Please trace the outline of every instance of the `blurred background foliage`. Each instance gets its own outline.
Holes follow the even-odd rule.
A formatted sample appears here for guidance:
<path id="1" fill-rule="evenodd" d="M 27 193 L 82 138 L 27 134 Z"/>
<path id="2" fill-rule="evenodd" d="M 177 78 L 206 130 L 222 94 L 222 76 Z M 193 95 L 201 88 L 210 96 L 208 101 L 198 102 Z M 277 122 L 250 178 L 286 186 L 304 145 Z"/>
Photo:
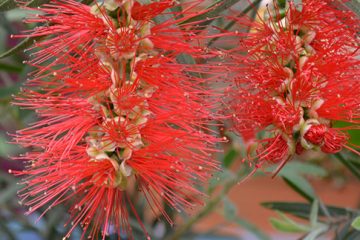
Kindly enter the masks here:
<path id="1" fill-rule="evenodd" d="M 355 182 L 359 188 L 360 172 L 360 160 L 358 155 L 345 151 L 335 156 L 329 156 L 313 152 L 291 162 L 287 164 L 277 177 L 283 179 L 288 186 L 303 198 L 302 202 L 263 202 L 262 207 L 274 210 L 275 214 L 269 220 L 274 228 L 279 231 L 292 234 L 285 237 L 274 237 L 272 233 L 266 232 L 257 224 L 249 221 L 238 214 L 244 206 L 237 204 L 229 195 L 229 191 L 238 185 L 249 172 L 248 166 L 241 165 L 241 160 L 245 151 L 240 138 L 225 129 L 219 129 L 230 141 L 223 145 L 224 153 L 217 156 L 223 167 L 223 171 L 216 174 L 203 189 L 209 196 L 206 205 L 189 214 L 180 213 L 169 209 L 172 216 L 177 222 L 176 226 L 171 226 L 161 219 L 148 217 L 144 200 L 135 201 L 141 218 L 145 220 L 146 226 L 153 239 L 165 239 L 169 240 L 182 239 L 302 239 L 310 240 L 315 239 L 360 239 L 360 227 L 359 208 L 352 209 L 347 206 L 328 206 L 318 195 L 312 185 L 315 181 L 324 180 L 338 187 L 344 186 L 350 182 Z M 21 186 L 17 184 L 18 179 L 8 173 L 8 169 L 23 169 L 23 163 L 9 159 L 14 156 L 26 151 L 11 143 L 11 134 L 34 121 L 36 117 L 33 112 L 21 109 L 11 104 L 12 95 L 17 93 L 31 69 L 22 62 L 28 57 L 24 51 L 35 39 L 17 39 L 9 37 L 33 26 L 25 26 L 21 21 L 29 13 L 19 8 L 14 0 L 0 0 L 0 160 L 0 240 L 43 240 L 61 239 L 67 231 L 70 224 L 64 226 L 67 222 L 66 206 L 59 206 L 38 219 L 46 207 L 29 216 L 24 215 L 25 209 L 18 200 L 17 193 Z M 254 18 L 256 8 L 263 6 L 267 2 L 258 0 L 252 1 L 253 6 L 248 5 L 250 1 L 231 0 L 206 1 L 207 6 L 220 3 L 207 13 L 190 21 L 205 19 L 204 28 L 211 24 L 227 30 L 234 30 L 236 27 L 233 22 L 219 18 L 214 20 L 213 17 L 226 14 L 247 14 Z M 193 227 L 208 217 L 213 211 L 223 216 L 223 223 L 200 233 Z M 135 220 L 129 220 L 133 226 L 135 239 L 145 239 L 144 235 Z M 243 230 L 241 235 L 226 234 L 225 227 L 230 225 Z M 349 132 L 355 145 L 360 146 L 360 136 L 359 131 Z M 347 2 L 349 7 L 359 14 L 360 4 L 357 0 Z M 50 0 L 28 0 L 28 6 L 36 7 Z M 258 173 L 253 177 L 266 179 L 262 184 L 272 180 L 268 175 Z M 70 239 L 80 239 L 81 230 L 77 229 Z M 215 39 L 210 42 L 211 45 L 222 44 Z M 352 197 L 359 197 L 359 191 L 352 193 Z M 91 4 L 91 0 L 82 0 L 86 4 Z M 193 61 L 183 56 L 182 61 Z M 117 236 L 109 236 L 108 239 L 117 239 Z M 345 126 L 340 121 L 337 126 Z M 252 198 L 250 194 L 243 198 Z"/>

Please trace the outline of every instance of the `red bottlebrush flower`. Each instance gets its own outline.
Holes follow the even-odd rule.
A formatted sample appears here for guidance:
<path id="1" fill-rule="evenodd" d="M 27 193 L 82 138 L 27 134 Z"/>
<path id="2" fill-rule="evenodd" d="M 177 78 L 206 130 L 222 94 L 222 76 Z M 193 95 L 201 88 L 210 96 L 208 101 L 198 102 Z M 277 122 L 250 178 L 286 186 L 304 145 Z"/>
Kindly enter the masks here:
<path id="1" fill-rule="evenodd" d="M 258 153 L 257 157 L 262 161 L 267 162 L 277 163 L 282 161 L 282 160 L 290 155 L 293 150 L 293 145 L 292 147 L 291 142 L 288 142 L 283 136 L 279 135 L 269 139 L 264 139 L 265 144 L 257 148 Z"/>
<path id="2" fill-rule="evenodd" d="M 304 135 L 304 139 L 316 145 L 320 145 L 323 143 L 325 135 L 328 129 L 327 129 L 326 125 L 322 124 L 317 124 L 319 125 L 310 125 L 308 130 Z"/>
<path id="3" fill-rule="evenodd" d="M 42 12 L 26 22 L 44 24 L 23 36 L 46 38 L 34 44 L 32 58 L 29 62 L 35 69 L 27 83 L 28 87 L 16 99 L 15 104 L 37 111 L 39 121 L 17 133 L 14 140 L 33 151 L 17 158 L 29 162 L 29 166 L 23 171 L 15 172 L 24 177 L 25 186 L 20 195 L 24 204 L 30 207 L 28 214 L 47 204 L 50 208 L 66 201 L 73 203 L 70 211 L 73 226 L 66 237 L 79 225 L 84 229 L 83 235 L 95 239 L 101 234 L 105 237 L 113 228 L 116 233 L 127 233 L 127 238 L 132 238 L 128 218 L 131 213 L 138 219 L 145 232 L 130 196 L 135 187 L 145 196 L 154 212 L 160 212 L 172 224 L 171 220 L 162 206 L 162 201 L 176 209 L 191 208 L 202 202 L 198 197 L 202 195 L 194 186 L 205 181 L 217 167 L 216 162 L 210 159 L 211 153 L 216 152 L 215 144 L 221 140 L 213 135 L 208 125 L 217 117 L 213 110 L 219 100 L 220 94 L 204 87 L 220 74 L 216 63 L 182 64 L 177 62 L 176 57 L 181 53 L 187 53 L 195 59 L 208 57 L 216 53 L 188 41 L 188 36 L 196 37 L 196 30 L 189 30 L 190 23 L 179 27 L 175 26 L 196 15 L 192 10 L 200 1 L 195 1 L 184 7 L 182 12 L 174 13 L 175 17 L 156 25 L 151 19 L 173 5 L 173 1 L 163 1 L 142 5 L 136 1 L 107 1 L 102 5 L 85 6 L 72 0 L 58 0 L 42 6 L 38 11 Z M 198 78 L 197 73 L 209 74 L 207 78 Z"/>
<path id="4" fill-rule="evenodd" d="M 339 152 L 346 143 L 347 139 L 346 135 L 342 132 L 338 130 L 330 128 L 324 135 L 324 143 L 321 147 L 321 150 L 326 153 L 330 153 L 331 154 Z"/>
<path id="5" fill-rule="evenodd" d="M 357 125 L 344 129 L 333 129 L 333 121 L 342 121 L 358 124 L 360 115 L 360 70 L 359 51 L 360 41 L 358 36 L 360 22 L 356 15 L 347 9 L 342 1 L 324 0 L 326 1 L 303 0 L 301 5 L 297 5 L 292 1 L 287 2 L 286 9 L 280 9 L 276 2 L 267 8 L 266 16 L 253 23 L 247 18 L 236 19 L 240 25 L 251 29 L 249 33 L 235 32 L 240 39 L 238 46 L 228 54 L 236 64 L 232 67 L 235 73 L 235 83 L 228 92 L 230 97 L 229 108 L 233 115 L 234 129 L 242 135 L 245 139 L 253 142 L 249 149 L 249 160 L 257 161 L 256 165 L 260 166 L 265 163 L 277 163 L 282 161 L 282 165 L 294 155 L 310 149 L 318 149 L 326 153 L 335 153 L 341 151 L 345 147 L 357 153 L 357 151 L 351 148 L 346 133 L 349 128 L 358 129 Z"/>

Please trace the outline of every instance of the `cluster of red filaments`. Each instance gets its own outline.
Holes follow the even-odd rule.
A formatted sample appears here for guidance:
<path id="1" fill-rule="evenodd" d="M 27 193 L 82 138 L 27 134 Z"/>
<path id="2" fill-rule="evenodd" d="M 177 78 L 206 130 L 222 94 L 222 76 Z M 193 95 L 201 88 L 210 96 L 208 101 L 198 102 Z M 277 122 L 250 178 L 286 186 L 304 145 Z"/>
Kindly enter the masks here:
<path id="1" fill-rule="evenodd" d="M 193 25 L 183 23 L 201 12 L 195 10 L 201 0 L 182 5 L 182 11 L 168 13 L 164 21 L 156 24 L 153 19 L 176 4 L 173 0 L 143 4 L 134 0 L 107 0 L 102 3 L 95 3 L 90 7 L 72 0 L 55 0 L 36 10 L 43 12 L 25 21 L 29 23 L 38 23 L 40 26 L 19 37 L 35 37 L 41 39 L 30 49 L 32 58 L 28 63 L 36 69 L 27 82 L 27 86 L 17 98 L 15 103 L 23 107 L 36 110 L 39 120 L 29 127 L 18 132 L 14 139 L 20 144 L 32 150 L 19 158 L 30 163 L 24 171 L 13 172 L 24 177 L 25 188 L 19 193 L 23 204 L 30 206 L 29 214 L 46 205 L 50 207 L 46 211 L 63 202 L 69 201 L 73 204 L 70 210 L 72 227 L 66 237 L 79 225 L 84 229 L 82 237 L 97 239 L 101 234 L 103 238 L 114 230 L 119 236 L 125 232 L 128 238 L 132 238 L 128 217 L 132 214 L 146 233 L 131 198 L 132 193 L 140 191 L 148 202 L 155 214 L 162 214 L 171 224 L 172 221 L 164 210 L 164 203 L 177 210 L 192 208 L 197 204 L 201 204 L 200 193 L 195 186 L 207 180 L 217 165 L 210 157 L 216 150 L 215 144 L 222 140 L 214 136 L 209 126 L 215 117 L 213 109 L 220 95 L 206 88 L 208 82 L 218 78 L 222 74 L 214 68 L 217 64 L 206 63 L 206 58 L 213 57 L 212 51 L 192 42 L 197 36 L 204 41 Z M 183 64 L 176 61 L 179 54 L 186 54 L 194 60 L 202 59 L 203 64 Z M 208 77 L 198 77 L 206 72 Z"/>
<path id="2" fill-rule="evenodd" d="M 230 105 L 233 113 L 234 127 L 246 140 L 251 142 L 248 151 L 248 159 L 257 161 L 257 168 L 266 163 L 281 163 L 280 167 L 293 156 L 309 150 L 319 150 L 323 152 L 332 154 L 340 151 L 345 147 L 356 152 L 348 143 L 347 129 L 358 128 L 354 125 L 344 129 L 332 127 L 335 121 L 344 121 L 353 124 L 359 123 L 360 109 L 360 92 L 358 51 L 360 42 L 357 34 L 359 29 L 359 20 L 339 1 L 336 5 L 330 0 L 320 2 L 313 0 L 303 0 L 301 5 L 297 5 L 291 1 L 280 7 L 276 2 L 266 8 L 264 16 L 258 15 L 259 19 L 253 24 L 246 18 L 238 19 L 239 25 L 251 27 L 250 33 L 236 33 L 241 36 L 239 49 L 234 49 L 242 54 L 246 51 L 246 56 L 240 55 L 233 55 L 238 64 L 235 68 L 239 71 L 235 78 L 236 86 L 230 92 L 232 98 Z"/>

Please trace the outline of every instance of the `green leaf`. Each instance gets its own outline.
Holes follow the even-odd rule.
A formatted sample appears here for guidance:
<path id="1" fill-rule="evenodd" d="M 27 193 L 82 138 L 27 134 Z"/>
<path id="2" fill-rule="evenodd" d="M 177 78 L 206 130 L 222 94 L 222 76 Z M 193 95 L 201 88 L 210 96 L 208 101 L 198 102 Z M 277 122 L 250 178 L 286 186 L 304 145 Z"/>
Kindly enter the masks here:
<path id="1" fill-rule="evenodd" d="M 89 5 L 93 3 L 95 1 L 93 0 L 82 0 L 81 3 L 87 5 Z"/>
<path id="2" fill-rule="evenodd" d="M 327 231 L 328 231 L 329 226 L 322 224 L 321 223 L 318 227 L 313 229 L 303 240 L 314 240 L 318 239 L 319 236 L 323 233 Z"/>
<path id="3" fill-rule="evenodd" d="M 315 193 L 311 185 L 307 179 L 302 175 L 307 175 L 319 177 L 322 177 L 326 175 L 326 171 L 322 168 L 318 166 L 309 163 L 297 162 L 289 162 L 279 173 L 280 176 L 283 177 L 284 181 L 297 192 L 309 201 L 311 202 L 316 198 Z"/>
<path id="4" fill-rule="evenodd" d="M 4 15 L 6 19 L 9 23 L 10 25 L 13 22 L 20 22 L 30 14 L 32 14 L 36 12 L 34 11 L 17 8 L 15 9 L 14 9 L 5 13 Z M 8 32 L 13 32 L 13 30 L 12 30 Z"/>
<path id="5" fill-rule="evenodd" d="M 316 177 L 325 177 L 327 174 L 326 170 L 319 166 L 311 163 L 297 161 L 294 161 L 287 163 L 280 173 L 278 174 L 281 175 L 290 175 L 294 174 L 299 175 L 306 175 Z"/>
<path id="6" fill-rule="evenodd" d="M 284 0 L 279 0 L 277 1 L 280 8 L 285 8 L 286 6 L 286 2 L 288 1 Z"/>
<path id="7" fill-rule="evenodd" d="M 313 201 L 316 197 L 315 198 L 315 193 L 313 189 L 309 183 L 305 178 L 300 176 L 294 175 L 295 176 L 286 177 L 288 176 L 283 176 L 283 180 L 293 189 L 309 201 Z"/>
<path id="8" fill-rule="evenodd" d="M 0 70 L 8 72 L 13 72 L 17 73 L 21 72 L 22 68 L 23 67 L 13 65 L 6 63 L 0 62 Z"/>
<path id="9" fill-rule="evenodd" d="M 13 144 L 9 144 L 5 134 L 0 134 L 0 157 L 2 157 L 6 158 L 10 155 L 17 153 L 18 149 L 18 147 L 17 146 Z"/>
<path id="10" fill-rule="evenodd" d="M 28 37 L 23 40 L 14 47 L 5 52 L 1 54 L 0 55 L 0 59 L 3 58 L 4 58 L 24 50 L 30 46 L 36 41 L 44 37 L 42 37 L 42 36 L 40 37 Z"/>
<path id="11" fill-rule="evenodd" d="M 357 124 L 353 123 L 346 122 L 340 121 L 335 121 L 333 125 L 334 128 L 344 128 L 349 127 L 349 128 L 353 127 L 355 129 L 351 129 L 347 130 L 348 135 L 349 133 L 350 138 L 348 141 L 348 142 L 357 146 L 360 146 L 360 134 L 358 134 Z M 360 14 L 359 15 L 360 17 Z"/>
<path id="12" fill-rule="evenodd" d="M 298 223 L 294 221 L 288 217 L 283 213 L 278 211 L 280 218 L 270 218 L 270 222 L 274 228 L 278 230 L 283 232 L 294 233 L 302 233 L 311 231 L 311 228 L 308 226 Z"/>
<path id="13" fill-rule="evenodd" d="M 179 63 L 188 64 L 194 64 L 196 63 L 194 59 L 191 55 L 183 53 L 177 56 L 177 60 Z"/>
<path id="14" fill-rule="evenodd" d="M 224 167 L 229 168 L 234 161 L 238 155 L 239 154 L 237 150 L 234 149 L 230 149 L 225 156 L 223 160 L 223 163 Z"/>
<path id="15" fill-rule="evenodd" d="M 346 167 L 352 172 L 354 176 L 356 176 L 360 181 L 360 170 L 352 161 L 345 159 L 345 158 L 341 153 L 337 153 L 333 155 Z"/>
<path id="16" fill-rule="evenodd" d="M 312 204 L 311 208 L 310 217 L 310 222 L 312 227 L 315 227 L 317 225 L 318 221 L 318 219 L 319 203 L 317 199 L 315 199 Z"/>
<path id="17" fill-rule="evenodd" d="M 13 201 L 14 197 L 15 196 L 16 196 L 17 191 L 21 189 L 22 185 L 12 184 L 6 188 L 1 190 L 0 203 L 2 205 L 7 202 L 9 201 Z"/>
<path id="18" fill-rule="evenodd" d="M 0 4 L 0 12 L 8 11 L 9 10 L 13 9 L 17 7 L 17 3 L 13 0 L 3 0 Z"/>
<path id="19" fill-rule="evenodd" d="M 30 7 L 35 8 L 41 6 L 43 4 L 49 3 L 51 1 L 49 0 L 30 0 L 32 1 L 28 1 L 30 2 L 25 5 L 28 7 Z"/>
<path id="20" fill-rule="evenodd" d="M 360 216 L 357 217 L 352 221 L 351 226 L 357 230 L 360 231 Z"/>
<path id="21" fill-rule="evenodd" d="M 20 82 L 19 82 L 15 84 L 7 87 L 4 87 L 0 88 L 0 99 L 9 98 L 10 98 L 12 94 L 14 94 L 18 92 L 20 87 L 22 83 Z"/>
<path id="22" fill-rule="evenodd" d="M 359 16 L 360 16 L 360 1 L 358 0 L 354 0 L 350 1 L 347 1 L 345 4 L 354 12 Z"/>
<path id="23" fill-rule="evenodd" d="M 306 203 L 288 202 L 265 202 L 261 204 L 261 205 L 269 209 L 276 210 L 294 215 L 295 216 L 306 219 L 309 219 L 311 211 L 311 205 Z M 327 205 L 326 207 L 328 211 L 332 216 L 332 217 L 347 216 L 355 216 L 359 214 L 360 214 L 360 212 L 356 210 L 347 208 L 342 208 L 333 206 L 329 206 Z M 319 210 L 318 216 L 322 216 L 320 217 L 326 216 L 323 209 L 321 207 Z"/>

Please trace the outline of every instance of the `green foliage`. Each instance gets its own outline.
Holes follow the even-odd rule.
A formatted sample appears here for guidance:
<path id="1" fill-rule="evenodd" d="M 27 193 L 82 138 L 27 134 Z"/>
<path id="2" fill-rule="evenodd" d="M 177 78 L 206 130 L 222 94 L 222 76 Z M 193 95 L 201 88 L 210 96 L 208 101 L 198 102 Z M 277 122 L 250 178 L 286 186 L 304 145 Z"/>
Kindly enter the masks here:
<path id="1" fill-rule="evenodd" d="M 16 8 L 19 6 L 16 0 L 2 0 L 0 3 L 0 12 L 8 11 Z M 42 5 L 43 4 L 48 3 L 51 1 L 49 0 L 29 0 L 28 2 L 27 0 L 26 6 L 29 7 L 35 8 Z"/>
<path id="2" fill-rule="evenodd" d="M 52 0 L 31 0 L 25 5 L 28 7 L 35 8 L 41 6 L 43 4 L 49 3 Z"/>
<path id="3" fill-rule="evenodd" d="M 309 201 L 313 201 L 316 197 L 314 190 L 309 182 L 305 176 L 322 177 L 326 176 L 326 171 L 322 168 L 316 165 L 308 163 L 293 161 L 295 162 L 290 162 L 285 165 L 283 169 L 279 172 L 279 176 L 281 176 L 288 185 Z"/>
<path id="4" fill-rule="evenodd" d="M 6 158 L 10 155 L 12 155 L 17 152 L 18 148 L 14 145 L 13 144 L 9 144 L 7 139 L 4 134 L 0 134 L 0 157 L 2 157 Z"/>
<path id="5" fill-rule="evenodd" d="M 281 212 L 277 211 L 279 212 L 277 212 L 280 217 L 281 218 L 270 218 L 270 221 L 273 227 L 278 230 L 283 232 L 296 233 L 305 233 L 310 231 L 311 229 L 310 227 L 296 222 L 291 219 Z"/>
<path id="6" fill-rule="evenodd" d="M 225 168 L 229 168 L 232 164 L 239 154 L 239 152 L 235 149 L 230 149 L 224 157 L 222 163 L 223 161 L 223 164 Z"/>
<path id="7" fill-rule="evenodd" d="M 333 228 L 338 232 L 336 239 L 342 240 L 347 239 L 354 239 L 352 238 L 347 238 L 353 235 L 358 235 L 350 229 L 350 223 L 352 222 L 352 227 L 357 220 L 351 220 L 353 219 L 352 215 L 354 214 L 353 210 L 346 209 L 327 206 L 323 206 L 321 211 L 319 211 L 319 203 L 316 199 L 312 204 L 313 205 L 298 203 L 263 203 L 263 206 L 276 210 L 280 217 L 281 218 L 271 218 L 270 220 L 274 228 L 283 232 L 291 232 L 306 233 L 302 239 L 309 240 L 313 240 L 318 239 L 319 236 L 329 231 Z M 297 222 L 287 217 L 284 213 L 303 218 L 309 218 L 309 224 L 305 225 Z M 321 221 L 318 220 L 319 217 L 323 217 Z M 335 219 L 341 219 L 340 221 Z"/>
<path id="8" fill-rule="evenodd" d="M 265 202 L 261 205 L 269 209 L 276 210 L 294 215 L 294 216 L 306 219 L 310 218 L 312 205 L 307 203 L 287 202 Z M 352 209 L 348 208 L 344 208 L 326 205 L 326 209 L 322 208 L 319 209 L 318 216 L 323 217 L 327 215 L 327 211 L 332 217 L 350 216 L 348 217 L 354 216 L 360 213 L 359 210 Z"/>
<path id="9" fill-rule="evenodd" d="M 345 122 L 337 121 L 334 123 L 334 127 L 337 128 L 353 127 L 355 129 L 351 129 L 347 131 L 350 137 L 349 142 L 349 143 L 353 144 L 357 146 L 360 146 L 360 136 L 357 131 L 358 131 L 357 127 L 357 124 Z M 360 5 L 359 3 L 359 7 L 360 9 Z"/>
<path id="10" fill-rule="evenodd" d="M 2 0 L 0 3 L 0 12 L 8 11 L 17 7 L 17 4 L 15 0 Z"/>
<path id="11" fill-rule="evenodd" d="M 285 213 L 298 217 L 309 220 L 308 230 L 306 235 L 303 239 L 309 240 L 313 240 L 317 239 L 320 235 L 333 229 L 337 232 L 335 239 L 338 240 L 351 239 L 355 239 L 360 236 L 360 232 L 353 229 L 351 227 L 352 224 L 357 221 L 355 217 L 359 215 L 359 211 L 352 209 L 337 207 L 324 205 L 316 200 L 312 204 L 300 203 L 276 202 L 271 202 L 263 203 L 262 205 L 268 208 Z M 280 228 L 276 226 L 278 230 L 282 231 L 287 230 L 284 226 L 288 226 L 283 224 Z"/>
<path id="12" fill-rule="evenodd" d="M 359 231 L 360 231 L 360 216 L 357 217 L 352 221 L 351 226 L 355 229 Z"/>
<path id="13" fill-rule="evenodd" d="M 27 37 L 15 46 L 7 51 L 1 54 L 0 55 L 0 59 L 3 58 L 10 56 L 24 50 L 30 46 L 36 41 L 42 38 L 40 37 L 33 38 L 31 37 Z"/>
<path id="14" fill-rule="evenodd" d="M 310 217 L 309 216 L 311 226 L 316 226 L 316 225 L 318 222 L 319 203 L 317 199 L 315 199 L 312 204 L 311 208 Z"/>
<path id="15" fill-rule="evenodd" d="M 360 0 L 349 0 L 351 1 L 346 1 L 346 3 L 345 4 L 353 11 L 359 16 L 360 16 Z"/>
<path id="16" fill-rule="evenodd" d="M 355 157 L 358 159 L 358 160 L 354 160 L 354 163 L 350 158 L 352 157 L 348 156 L 347 157 L 346 159 L 342 153 L 338 153 L 334 155 L 340 162 L 352 172 L 354 176 L 358 178 L 360 181 L 360 167 L 358 156 Z"/>
<path id="17" fill-rule="evenodd" d="M 0 69 L 1 71 L 5 71 L 11 73 L 17 73 L 21 72 L 22 68 L 18 66 L 10 64 L 0 62 Z M 1 88 L 0 90 L 1 92 Z"/>

